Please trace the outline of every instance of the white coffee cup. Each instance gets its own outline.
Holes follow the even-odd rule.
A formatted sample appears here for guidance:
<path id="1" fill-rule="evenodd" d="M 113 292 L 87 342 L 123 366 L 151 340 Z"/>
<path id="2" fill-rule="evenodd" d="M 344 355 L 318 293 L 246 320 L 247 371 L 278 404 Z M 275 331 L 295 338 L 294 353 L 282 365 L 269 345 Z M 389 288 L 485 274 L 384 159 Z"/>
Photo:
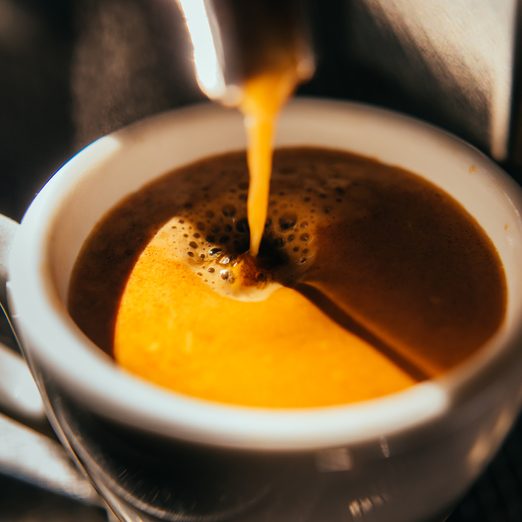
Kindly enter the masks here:
<path id="1" fill-rule="evenodd" d="M 17 230 L 10 249 L 7 287 L 11 313 L 24 346 L 24 351 L 41 384 L 52 382 L 60 392 L 93 414 L 118 427 L 118 432 L 140 433 L 207 451 L 239 453 L 243 456 L 265 454 L 272 460 L 305 459 L 310 468 L 302 487 L 303 495 L 327 478 L 329 487 L 321 490 L 323 496 L 298 505 L 280 506 L 271 520 L 292 520 L 304 513 L 314 517 L 329 505 L 328 520 L 367 520 L 392 522 L 419 521 L 443 512 L 465 492 L 499 447 L 518 413 L 522 391 L 522 198 L 520 188 L 490 160 L 467 144 L 431 126 L 405 116 L 359 104 L 297 98 L 284 111 L 279 122 L 276 145 L 314 145 L 351 151 L 399 166 L 425 177 L 455 197 L 477 220 L 497 248 L 507 277 L 508 305 L 504 324 L 483 349 L 443 377 L 416 385 L 402 392 L 359 404 L 307 410 L 267 410 L 216 404 L 166 391 L 122 371 L 80 331 L 67 312 L 66 301 L 71 272 L 83 242 L 99 219 L 123 198 L 149 181 L 177 167 L 213 154 L 245 147 L 242 119 L 235 112 L 206 105 L 175 111 L 151 118 L 96 141 L 70 160 L 38 194 Z"/>

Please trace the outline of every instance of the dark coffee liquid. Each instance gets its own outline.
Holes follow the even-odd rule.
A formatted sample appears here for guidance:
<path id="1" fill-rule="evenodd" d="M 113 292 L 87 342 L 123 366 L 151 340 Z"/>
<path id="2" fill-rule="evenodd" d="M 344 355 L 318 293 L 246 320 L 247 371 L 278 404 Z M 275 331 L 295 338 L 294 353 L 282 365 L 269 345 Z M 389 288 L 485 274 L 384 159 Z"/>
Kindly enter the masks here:
<path id="1" fill-rule="evenodd" d="M 69 309 L 81 329 L 98 345 L 111 354 L 113 347 L 114 328 L 121 296 L 138 257 L 157 232 L 168 222 L 169 232 L 162 232 L 172 245 L 173 259 L 187 264 L 196 278 L 221 294 L 237 299 L 259 299 L 277 283 L 296 289 L 339 324 L 365 338 L 417 380 L 436 375 L 456 365 L 482 346 L 497 331 L 505 314 L 506 290 L 502 266 L 494 247 L 477 223 L 456 201 L 430 183 L 399 168 L 387 166 L 370 159 L 338 151 L 312 148 L 281 149 L 275 152 L 267 226 L 257 259 L 248 258 L 249 234 L 246 213 L 248 178 L 244 153 L 232 153 L 205 159 L 160 178 L 124 200 L 101 221 L 85 244 L 76 265 L 70 286 Z"/>

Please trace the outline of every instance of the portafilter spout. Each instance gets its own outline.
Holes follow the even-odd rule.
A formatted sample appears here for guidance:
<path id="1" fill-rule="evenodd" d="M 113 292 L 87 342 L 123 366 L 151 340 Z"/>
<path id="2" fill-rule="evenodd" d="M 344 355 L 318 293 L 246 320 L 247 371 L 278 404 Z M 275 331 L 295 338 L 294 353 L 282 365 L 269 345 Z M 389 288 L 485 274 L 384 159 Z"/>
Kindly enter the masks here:
<path id="1" fill-rule="evenodd" d="M 242 90 L 245 81 L 262 73 L 290 67 L 294 68 L 296 77 L 301 81 L 308 79 L 314 72 L 314 64 L 303 0 L 177 0 L 183 13 L 193 46 L 194 62 L 198 83 L 201 89 L 209 98 L 227 105 L 237 105 L 241 102 Z"/>

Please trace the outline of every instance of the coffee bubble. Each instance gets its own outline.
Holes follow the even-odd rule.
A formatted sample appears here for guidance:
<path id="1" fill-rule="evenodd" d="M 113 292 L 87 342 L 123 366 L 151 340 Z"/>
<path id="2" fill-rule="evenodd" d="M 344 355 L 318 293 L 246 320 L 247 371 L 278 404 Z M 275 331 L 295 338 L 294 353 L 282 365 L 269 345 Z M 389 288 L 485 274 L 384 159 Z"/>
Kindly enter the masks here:
<path id="1" fill-rule="evenodd" d="M 187 175 L 186 184 L 179 194 L 180 205 L 171 205 L 178 209 L 170 222 L 171 243 L 176 245 L 172 258 L 184 260 L 201 280 L 205 280 L 217 291 L 241 297 L 242 289 L 248 288 L 248 293 L 269 286 L 275 282 L 291 285 L 297 282 L 314 263 L 319 243 L 317 239 L 320 230 L 326 230 L 331 223 L 358 218 L 362 202 L 371 201 L 371 189 L 361 181 L 357 170 L 340 169 L 321 160 L 321 167 L 314 166 L 313 152 L 308 165 L 295 149 L 292 153 L 280 152 L 275 155 L 267 218 L 258 258 L 251 260 L 248 254 L 250 240 L 246 204 L 246 192 L 248 188 L 248 176 L 244 158 L 238 154 L 223 155 L 220 159 L 223 167 L 220 172 L 193 168 Z M 175 199 L 175 195 L 170 194 L 170 200 Z"/>
<path id="2" fill-rule="evenodd" d="M 282 231 L 284 231 L 288 230 L 292 228 L 296 225 L 297 219 L 297 218 L 296 214 L 291 213 L 293 214 L 285 214 L 279 218 L 279 225 Z"/>
<path id="3" fill-rule="evenodd" d="M 225 217 L 231 217 L 235 215 L 236 214 L 236 210 L 235 206 L 228 204 L 224 206 L 223 205 L 222 212 Z"/>

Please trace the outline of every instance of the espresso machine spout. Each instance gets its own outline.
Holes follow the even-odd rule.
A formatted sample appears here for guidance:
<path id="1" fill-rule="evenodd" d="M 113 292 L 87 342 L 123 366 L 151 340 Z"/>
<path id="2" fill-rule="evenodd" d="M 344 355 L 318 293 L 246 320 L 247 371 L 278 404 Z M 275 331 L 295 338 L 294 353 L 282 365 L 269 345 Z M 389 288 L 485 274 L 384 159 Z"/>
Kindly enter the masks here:
<path id="1" fill-rule="evenodd" d="M 227 0 L 178 0 L 192 42 L 194 63 L 198 83 L 201 89 L 209 98 L 227 105 L 236 105 L 240 102 L 242 87 L 244 81 L 265 71 L 277 68 L 286 58 L 291 58 L 296 65 L 297 77 L 303 80 L 309 78 L 313 72 L 314 65 L 303 2 L 299 0 L 271 0 L 255 1 Z"/>

